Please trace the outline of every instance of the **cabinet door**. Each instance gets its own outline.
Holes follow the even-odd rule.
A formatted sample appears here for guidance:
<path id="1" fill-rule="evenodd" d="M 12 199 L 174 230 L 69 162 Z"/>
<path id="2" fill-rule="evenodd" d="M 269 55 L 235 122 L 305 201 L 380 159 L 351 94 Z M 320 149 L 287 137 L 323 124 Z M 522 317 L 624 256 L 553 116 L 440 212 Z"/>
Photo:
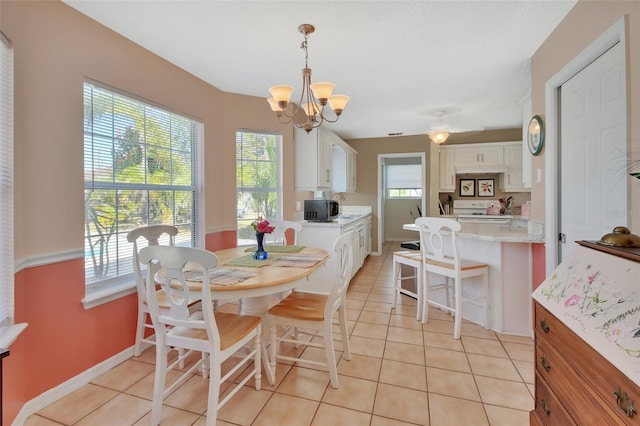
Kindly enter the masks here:
<path id="1" fill-rule="evenodd" d="M 504 164 L 504 160 L 503 153 L 504 151 L 502 146 L 494 146 L 492 147 L 485 147 L 479 150 L 478 151 L 478 159 L 480 164 L 487 165 L 500 165 Z"/>
<path id="2" fill-rule="evenodd" d="M 500 175 L 500 187 L 506 192 L 529 192 L 532 190 L 526 187 L 523 180 L 522 161 L 522 145 L 519 141 L 512 144 L 506 145 L 504 149 L 505 155 L 505 164 L 508 170 L 504 174 Z"/>
<path id="3" fill-rule="evenodd" d="M 482 147 L 473 147 L 455 148 L 455 165 L 459 167 L 483 165 L 504 165 L 503 146 L 498 146 Z"/>
<path id="4" fill-rule="evenodd" d="M 357 170 L 356 163 L 356 159 L 357 153 L 351 150 L 347 150 L 347 187 L 346 192 L 356 192 L 356 175 Z"/>
<path id="5" fill-rule="evenodd" d="M 454 150 L 447 148 L 441 148 L 439 152 L 439 172 L 440 192 L 455 192 L 455 184 L 456 182 L 454 166 Z"/>
<path id="6" fill-rule="evenodd" d="M 332 165 L 333 157 L 331 135 L 318 128 L 318 186 L 324 188 L 331 188 L 332 176 Z"/>

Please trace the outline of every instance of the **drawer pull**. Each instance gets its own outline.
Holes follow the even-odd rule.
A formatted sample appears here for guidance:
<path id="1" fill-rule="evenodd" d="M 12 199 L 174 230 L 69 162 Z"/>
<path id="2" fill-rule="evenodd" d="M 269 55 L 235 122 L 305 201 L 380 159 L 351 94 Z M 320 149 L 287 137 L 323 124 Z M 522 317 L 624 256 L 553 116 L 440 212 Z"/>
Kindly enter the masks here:
<path id="1" fill-rule="evenodd" d="M 551 367 L 551 366 L 548 359 L 547 359 L 546 355 L 542 355 L 540 359 L 541 363 L 541 364 L 543 367 L 547 372 L 550 371 Z"/>
<path id="2" fill-rule="evenodd" d="M 550 328 L 547 322 L 544 319 L 540 321 L 540 326 L 542 330 L 546 333 L 549 333 Z"/>
<path id="3" fill-rule="evenodd" d="M 624 412 L 627 417 L 632 417 L 637 414 L 637 410 L 634 404 L 634 401 L 630 399 L 627 393 L 618 390 L 613 393 L 616 397 L 616 401 L 619 408 Z"/>
<path id="4" fill-rule="evenodd" d="M 542 399 L 541 402 L 541 407 L 543 411 L 544 411 L 546 415 L 550 415 L 551 411 L 546 400 L 544 399 Z"/>

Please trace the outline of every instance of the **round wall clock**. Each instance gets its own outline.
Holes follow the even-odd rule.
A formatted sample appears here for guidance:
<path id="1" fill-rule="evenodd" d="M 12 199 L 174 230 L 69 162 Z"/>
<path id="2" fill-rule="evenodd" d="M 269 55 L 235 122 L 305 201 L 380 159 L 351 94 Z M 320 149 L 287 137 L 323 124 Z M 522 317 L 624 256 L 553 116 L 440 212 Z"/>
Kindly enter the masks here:
<path id="1" fill-rule="evenodd" d="M 528 126 L 527 135 L 527 141 L 528 147 L 532 155 L 536 156 L 539 155 L 543 147 L 545 134 L 544 130 L 544 126 L 542 118 L 538 115 L 534 115 L 530 121 Z"/>

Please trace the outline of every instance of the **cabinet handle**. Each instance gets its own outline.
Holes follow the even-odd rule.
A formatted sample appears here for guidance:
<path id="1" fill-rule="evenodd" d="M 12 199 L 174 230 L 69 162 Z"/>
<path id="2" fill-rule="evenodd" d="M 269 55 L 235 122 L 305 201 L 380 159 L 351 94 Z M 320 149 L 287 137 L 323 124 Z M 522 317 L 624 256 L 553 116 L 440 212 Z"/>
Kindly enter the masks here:
<path id="1" fill-rule="evenodd" d="M 544 399 L 542 399 L 540 404 L 542 409 L 545 413 L 546 415 L 550 415 L 551 413 L 551 411 L 546 400 Z"/>
<path id="2" fill-rule="evenodd" d="M 547 359 L 546 355 L 543 354 L 540 358 L 541 364 L 543 367 L 547 372 L 550 371 L 551 367 L 551 366 L 548 359 Z"/>
<path id="3" fill-rule="evenodd" d="M 484 162 L 484 154 L 481 154 L 481 162 Z"/>
<path id="4" fill-rule="evenodd" d="M 628 417 L 632 417 L 637 414 L 637 410 L 634 404 L 634 401 L 630 399 L 627 393 L 619 390 L 613 392 L 616 398 L 617 405 L 624 414 Z"/>
<path id="5" fill-rule="evenodd" d="M 540 326 L 542 330 L 546 333 L 549 333 L 550 329 L 550 328 L 547 322 L 544 319 L 540 321 Z"/>

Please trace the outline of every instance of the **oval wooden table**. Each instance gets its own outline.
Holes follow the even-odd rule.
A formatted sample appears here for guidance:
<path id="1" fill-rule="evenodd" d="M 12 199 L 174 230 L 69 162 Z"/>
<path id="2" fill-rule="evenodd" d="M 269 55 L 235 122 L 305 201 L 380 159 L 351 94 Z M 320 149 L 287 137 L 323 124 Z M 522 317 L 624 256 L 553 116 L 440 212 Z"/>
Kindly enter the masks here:
<path id="1" fill-rule="evenodd" d="M 218 265 L 215 271 L 224 272 L 225 270 L 231 274 L 225 278 L 224 274 L 217 278 L 212 278 L 211 290 L 213 300 L 241 299 L 241 314 L 259 316 L 263 317 L 263 323 L 267 322 L 269 296 L 293 289 L 299 286 L 316 270 L 325 264 L 329 257 L 328 253 L 322 249 L 311 247 L 305 247 L 296 252 L 275 252 L 276 248 L 270 253 L 270 246 L 265 246 L 265 250 L 269 253 L 269 258 L 265 260 L 259 260 L 248 259 L 252 253 L 247 250 L 247 245 L 213 252 L 218 258 Z M 262 359 L 270 385 L 275 384 L 275 372 L 271 369 L 267 353 L 269 329 L 263 326 Z M 199 297 L 203 287 L 200 282 L 193 281 L 189 285 L 189 289 L 195 297 Z M 238 277 L 242 279 L 236 283 L 225 285 L 216 284 L 216 280 L 232 282 Z M 250 264 L 255 266 L 238 266 L 243 264 Z M 162 277 L 157 276 L 159 282 Z M 188 264 L 185 269 L 189 269 Z"/>

